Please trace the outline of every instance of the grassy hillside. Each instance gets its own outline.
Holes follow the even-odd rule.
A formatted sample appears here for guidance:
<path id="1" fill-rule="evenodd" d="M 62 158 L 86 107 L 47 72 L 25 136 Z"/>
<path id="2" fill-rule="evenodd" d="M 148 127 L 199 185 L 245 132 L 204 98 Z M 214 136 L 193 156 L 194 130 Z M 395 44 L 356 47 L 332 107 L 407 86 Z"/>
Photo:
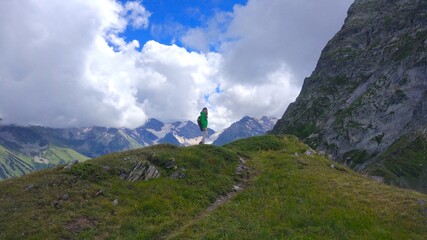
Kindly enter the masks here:
<path id="1" fill-rule="evenodd" d="M 55 165 L 68 163 L 74 161 L 72 160 L 77 160 L 81 162 L 84 161 L 88 160 L 89 158 L 69 148 L 64 148 L 52 146 L 50 146 L 43 156 L 43 158 L 49 159 L 49 163 Z"/>
<path id="2" fill-rule="evenodd" d="M 10 150 L 0 145 L 0 180 L 23 175 L 29 172 L 35 171 L 36 167 L 31 163 L 31 158 L 22 154 L 17 153 Z"/>
<path id="3" fill-rule="evenodd" d="M 251 159 L 250 163 L 256 173 L 251 185 L 234 199 L 204 219 L 195 223 L 190 227 L 184 230 L 176 239 L 328 239 L 425 239 L 427 235 L 427 196 L 420 193 L 400 189 L 371 181 L 316 154 L 310 156 L 306 154 L 307 147 L 301 144 L 295 138 L 285 138 L 283 147 L 276 146 L 274 151 L 250 151 L 251 148 L 255 149 L 259 146 L 256 139 L 235 142 L 227 147 L 238 150 L 243 149 L 242 154 L 246 154 Z M 252 148 L 246 147 L 250 141 L 254 142 Z"/>
<path id="4" fill-rule="evenodd" d="M 380 156 L 378 161 L 368 166 L 369 167 L 365 170 L 371 175 L 382 177 L 386 183 L 396 186 L 414 189 L 426 193 L 427 191 L 427 138 L 420 134 L 413 136 L 404 136 L 399 139 L 393 144 Z"/>
<path id="5" fill-rule="evenodd" d="M 397 188 L 374 182 L 320 156 L 292 137 L 263 136 L 238 141 L 223 147 L 204 145 L 188 147 L 176 147 L 169 145 L 161 145 L 109 155 L 77 164 L 67 170 L 62 166 L 29 174 L 17 179 L 0 182 L 0 239 L 28 238 L 45 239 L 424 239 L 427 235 L 427 195 Z M 157 166 L 161 174 L 159 178 L 146 181 L 131 182 L 124 179 L 137 163 L 148 161 Z M 212 208 L 220 197 L 228 194 L 236 183 L 244 181 L 243 189 L 230 198 L 223 198 L 222 204 L 216 208 Z M 235 168 L 242 168 L 238 158 L 246 159 L 245 173 L 239 175 Z M 169 166 L 170 161 L 176 163 L 174 167 Z"/>
<path id="6" fill-rule="evenodd" d="M 65 164 L 77 160 L 81 162 L 85 161 L 89 158 L 71 149 L 67 148 L 63 148 L 54 146 L 50 146 L 45 150 L 41 156 L 35 157 L 28 156 L 6 148 L 0 145 L 0 180 L 21 176 L 37 170 L 48 168 L 60 164 Z"/>

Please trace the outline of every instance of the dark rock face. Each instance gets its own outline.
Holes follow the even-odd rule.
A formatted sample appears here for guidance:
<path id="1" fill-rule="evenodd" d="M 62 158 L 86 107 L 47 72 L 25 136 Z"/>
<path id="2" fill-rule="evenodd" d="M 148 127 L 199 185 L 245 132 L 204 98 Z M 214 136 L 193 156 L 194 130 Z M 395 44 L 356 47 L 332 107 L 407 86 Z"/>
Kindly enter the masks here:
<path id="1" fill-rule="evenodd" d="M 323 50 L 315 70 L 311 76 L 305 79 L 303 87 L 297 100 L 289 106 L 282 118 L 278 122 L 272 132 L 278 134 L 293 134 L 302 139 L 312 147 L 329 154 L 332 158 L 356 169 L 384 177 L 386 182 L 427 192 L 427 186 L 421 186 L 420 182 L 427 182 L 427 160 L 422 154 L 426 155 L 427 121 L 427 0 L 356 0 L 349 10 L 347 18 L 342 28 L 327 45 Z M 397 148 L 403 150 L 394 153 L 403 157 L 405 146 L 411 146 L 414 141 L 419 147 L 406 156 L 408 161 L 390 161 L 390 151 Z M 416 161 L 415 165 L 409 161 Z"/>
<path id="2" fill-rule="evenodd" d="M 164 123 L 163 123 L 160 121 L 156 119 L 152 118 L 148 120 L 147 123 L 145 123 L 143 127 L 147 129 L 152 129 L 158 131 L 159 131 L 164 127 Z"/>

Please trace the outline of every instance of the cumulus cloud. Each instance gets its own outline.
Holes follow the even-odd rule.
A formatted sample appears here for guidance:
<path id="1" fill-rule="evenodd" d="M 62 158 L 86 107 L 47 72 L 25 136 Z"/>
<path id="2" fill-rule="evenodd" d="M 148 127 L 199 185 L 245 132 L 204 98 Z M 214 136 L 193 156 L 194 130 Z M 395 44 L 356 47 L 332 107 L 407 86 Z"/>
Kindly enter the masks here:
<path id="1" fill-rule="evenodd" d="M 127 3 L 123 6 L 115 1 L 99 0 L 97 1 L 68 1 L 61 3 L 54 1 L 39 1 L 1 2 L 1 30 L 0 51 L 5 54 L 0 55 L 0 114 L 8 123 L 23 124 L 37 124 L 58 127 L 98 125 L 120 127 L 136 127 L 144 123 L 148 117 L 155 117 L 165 121 L 193 119 L 205 103 L 203 95 L 215 89 L 217 82 L 212 78 L 217 72 L 221 56 L 216 53 L 195 53 L 174 45 L 168 46 L 152 41 L 145 43 L 141 51 L 137 50 L 141 44 L 135 40 L 128 42 L 120 36 L 129 24 L 136 24 L 133 28 L 147 25 L 149 15 L 138 2 Z"/>
<path id="2" fill-rule="evenodd" d="M 113 1 L 103 0 L 92 1 L 1 1 L 0 6 L 0 49 L 2 53 L 0 57 L 0 114 L 4 117 L 5 121 L 17 124 L 39 124 L 51 126 L 63 126 L 103 124 L 116 126 L 124 123 L 129 124 L 135 116 L 142 118 L 146 117 L 143 111 L 135 107 L 127 93 L 119 93 L 115 90 L 104 88 L 121 79 L 114 79 L 114 66 L 110 66 L 109 71 L 102 68 L 114 61 L 118 62 L 122 54 L 112 51 L 106 42 L 114 39 L 115 33 L 121 33 L 126 27 L 127 21 L 123 15 L 123 6 Z M 94 61 L 103 57 L 109 58 L 105 61 Z M 92 63 L 97 62 L 98 66 Z"/>
<path id="3" fill-rule="evenodd" d="M 146 10 L 141 4 L 140 2 L 126 2 L 125 7 L 126 16 L 128 17 L 133 28 L 136 29 L 147 28 L 148 26 L 149 21 L 148 20 L 151 14 L 151 13 Z"/>
<path id="4" fill-rule="evenodd" d="M 267 73 L 275 70 L 285 63 L 295 76 L 295 80 L 299 83 L 313 71 L 321 51 L 328 41 L 342 26 L 348 8 L 353 0 L 321 0 L 317 1 L 305 0 L 269 0 L 267 5 L 265 0 L 250 0 L 246 6 L 235 6 L 234 17 L 226 33 L 230 38 L 239 40 L 223 44 L 223 51 L 226 63 L 240 63 L 236 69 L 235 64 L 226 64 L 225 70 L 232 80 L 255 81 Z"/>
<path id="5" fill-rule="evenodd" d="M 227 31 L 228 26 L 233 19 L 233 14 L 228 12 L 215 12 L 214 16 L 210 19 L 206 21 L 205 25 L 195 28 L 191 28 L 184 33 L 180 39 L 186 47 L 204 52 L 211 51 L 218 51 L 222 43 L 227 41 L 227 35 L 222 33 Z"/>
<path id="6" fill-rule="evenodd" d="M 219 12 L 203 26 L 185 32 L 180 39 L 187 48 L 150 41 L 143 43 L 121 37 L 128 27 L 154 32 L 157 26 L 148 27 L 150 14 L 139 0 L 122 4 L 113 0 L 36 1 L 24 0 L 20 1 L 0 1 L 0 115 L 3 123 L 26 124 L 38 124 L 54 127 L 89 126 L 136 127 L 143 124 L 149 116 L 165 121 L 194 120 L 203 106 L 210 108 L 210 126 L 217 130 L 227 126 L 245 115 L 258 116 L 267 115 L 279 117 L 298 94 L 303 78 L 313 70 L 321 49 L 342 23 L 350 0 L 291 1 L 287 0 L 249 0 L 247 6 L 236 6 L 233 13 Z M 183 28 L 179 27 L 179 33 L 183 33 Z M 196 52 L 186 49 L 201 50 Z M 336 5 L 331 7 L 331 1 Z"/>
<path id="7" fill-rule="evenodd" d="M 346 12 L 353 0 L 321 0 L 317 1 L 303 0 L 249 0 L 246 6 L 236 5 L 230 17 L 224 19 L 225 13 L 218 13 L 206 26 L 189 30 L 183 37 L 183 43 L 189 47 L 196 48 L 203 52 L 212 47 L 217 48 L 222 57 L 222 62 L 220 67 L 222 94 L 215 95 L 212 99 L 213 105 L 222 110 L 230 122 L 244 115 L 259 116 L 266 115 L 280 117 L 284 112 L 289 104 L 297 97 L 304 79 L 311 74 L 320 55 L 322 49 L 343 24 Z M 217 27 L 226 25 L 226 28 Z"/>
<path id="8" fill-rule="evenodd" d="M 221 58 L 220 54 L 212 53 L 202 54 L 188 51 L 175 45 L 169 46 L 163 45 L 153 41 L 149 41 L 145 45 L 141 52 L 142 56 L 139 63 L 148 75 L 145 78 L 150 80 L 145 82 L 141 81 L 140 90 L 138 94 L 139 101 L 144 103 L 144 108 L 148 115 L 169 120 L 175 119 L 184 120 L 194 120 L 205 103 L 203 95 L 216 87 L 214 77 L 217 73 Z"/>

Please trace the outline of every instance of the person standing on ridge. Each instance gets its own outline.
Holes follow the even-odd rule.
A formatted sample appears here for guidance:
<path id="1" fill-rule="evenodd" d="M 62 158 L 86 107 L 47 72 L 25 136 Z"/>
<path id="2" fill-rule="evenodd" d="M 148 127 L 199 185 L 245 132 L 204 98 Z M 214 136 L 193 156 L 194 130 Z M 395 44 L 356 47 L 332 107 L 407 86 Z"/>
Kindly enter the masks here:
<path id="1" fill-rule="evenodd" d="M 207 129 L 208 123 L 208 111 L 206 107 L 204 107 L 200 113 L 201 128 L 202 132 L 202 139 L 200 143 L 198 144 L 205 144 L 205 140 L 207 139 L 208 135 L 208 127 Z"/>

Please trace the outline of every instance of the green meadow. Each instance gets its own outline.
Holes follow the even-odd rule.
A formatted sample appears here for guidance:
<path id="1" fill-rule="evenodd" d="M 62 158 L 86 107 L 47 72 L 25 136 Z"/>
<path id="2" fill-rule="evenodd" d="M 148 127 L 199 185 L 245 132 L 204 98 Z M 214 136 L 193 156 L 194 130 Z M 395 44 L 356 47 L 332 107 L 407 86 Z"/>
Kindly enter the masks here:
<path id="1" fill-rule="evenodd" d="M 28 174 L 22 177 L 0 182 L 0 239 L 7 239 L 427 239 L 427 195 L 386 185 L 371 180 L 318 154 L 292 136 L 262 136 L 237 141 L 222 147 L 207 145 L 180 147 L 169 145 L 160 145 L 107 155 L 65 168 L 61 166 Z M 124 178 L 138 162 L 149 162 L 160 171 L 160 178 L 134 182 L 128 181 Z M 239 159 L 245 159 L 244 173 L 235 171 L 242 166 Z M 240 190 L 226 197 L 238 183 L 242 185 Z M 220 197 L 224 199 L 218 207 L 211 208 Z M 176 164 L 172 167 L 166 167 L 172 160 Z"/>

